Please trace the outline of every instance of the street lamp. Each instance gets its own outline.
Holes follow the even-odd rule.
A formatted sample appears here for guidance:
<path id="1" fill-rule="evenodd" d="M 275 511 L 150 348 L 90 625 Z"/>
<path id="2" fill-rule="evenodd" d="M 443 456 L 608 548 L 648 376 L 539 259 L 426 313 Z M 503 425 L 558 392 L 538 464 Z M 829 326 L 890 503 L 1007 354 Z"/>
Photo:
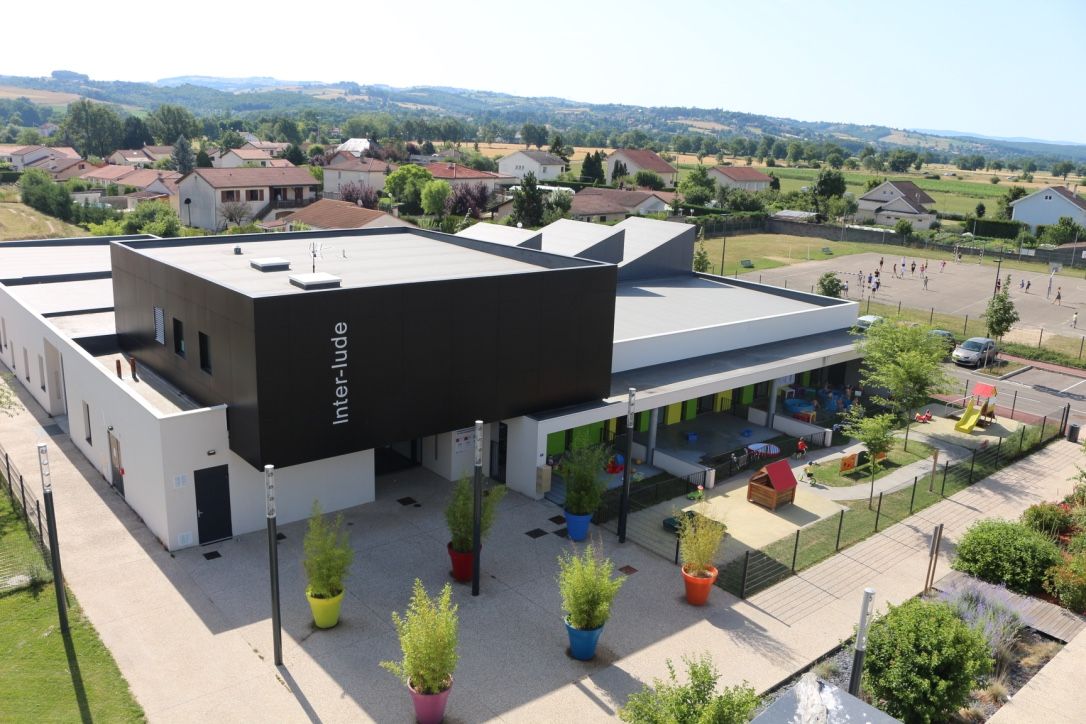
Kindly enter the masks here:
<path id="1" fill-rule="evenodd" d="M 472 596 L 478 596 L 480 587 L 481 530 L 482 506 L 482 454 L 483 420 L 475 420 L 474 468 L 473 485 L 474 500 L 473 509 L 473 559 Z"/>
<path id="2" fill-rule="evenodd" d="M 619 543 L 624 543 L 626 539 L 626 532 L 630 495 L 632 456 L 632 448 L 634 428 L 634 407 L 636 395 L 636 388 L 630 387 L 628 391 L 628 402 L 626 440 L 625 461 L 623 472 L 623 485 L 621 495 L 618 528 Z"/>
<path id="3" fill-rule="evenodd" d="M 67 613 L 67 604 L 64 586 L 56 524 L 47 447 L 46 443 L 38 443 L 37 448 L 47 522 L 50 554 L 53 570 L 54 585 L 61 631 L 65 635 L 69 633 L 69 627 Z"/>
<path id="4" fill-rule="evenodd" d="M 264 467 L 266 491 L 266 510 L 269 557 L 273 633 L 274 661 L 277 666 L 282 665 L 282 650 L 281 627 L 279 593 L 279 576 L 277 550 L 278 535 L 277 530 L 277 511 L 275 489 L 275 470 L 273 465 L 269 464 Z"/>

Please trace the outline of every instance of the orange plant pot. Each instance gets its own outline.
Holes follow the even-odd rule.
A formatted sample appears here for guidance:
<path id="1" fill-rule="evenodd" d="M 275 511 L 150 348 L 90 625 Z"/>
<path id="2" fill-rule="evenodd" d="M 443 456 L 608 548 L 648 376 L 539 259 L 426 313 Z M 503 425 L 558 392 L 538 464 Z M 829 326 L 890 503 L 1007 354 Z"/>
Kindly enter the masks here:
<path id="1" fill-rule="evenodd" d="M 686 592 L 686 596 L 687 600 L 690 605 L 701 606 L 707 603 L 712 588 L 718 576 L 718 571 L 716 567 L 711 567 L 707 570 L 708 575 L 700 576 L 689 575 L 684 564 L 682 571 Z"/>

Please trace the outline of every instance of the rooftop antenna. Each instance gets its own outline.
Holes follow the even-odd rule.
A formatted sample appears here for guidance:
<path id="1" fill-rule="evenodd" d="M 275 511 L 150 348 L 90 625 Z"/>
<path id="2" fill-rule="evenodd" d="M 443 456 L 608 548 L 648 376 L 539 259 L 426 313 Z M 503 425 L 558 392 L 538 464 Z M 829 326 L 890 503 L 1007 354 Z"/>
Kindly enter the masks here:
<path id="1" fill-rule="evenodd" d="M 309 249 L 312 262 L 311 270 L 314 274 L 316 261 L 319 258 L 323 259 L 323 244 L 318 244 L 315 240 L 309 244 Z"/>

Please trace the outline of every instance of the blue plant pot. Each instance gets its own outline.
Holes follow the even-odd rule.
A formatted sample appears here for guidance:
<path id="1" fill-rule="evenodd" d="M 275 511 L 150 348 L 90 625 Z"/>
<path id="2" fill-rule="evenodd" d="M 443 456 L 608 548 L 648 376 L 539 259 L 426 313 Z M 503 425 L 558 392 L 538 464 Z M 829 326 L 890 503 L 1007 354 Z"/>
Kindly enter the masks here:
<path id="1" fill-rule="evenodd" d="M 586 539 L 588 535 L 589 525 L 593 514 L 579 515 L 575 515 L 568 512 L 564 511 L 567 526 L 567 530 L 569 538 L 574 541 L 582 541 Z"/>
<path id="2" fill-rule="evenodd" d="M 598 641 L 604 626 L 590 630 L 582 630 L 571 627 L 567 616 L 564 622 L 566 626 L 570 644 L 570 652 L 573 658 L 584 661 L 589 661 L 594 658 Z"/>

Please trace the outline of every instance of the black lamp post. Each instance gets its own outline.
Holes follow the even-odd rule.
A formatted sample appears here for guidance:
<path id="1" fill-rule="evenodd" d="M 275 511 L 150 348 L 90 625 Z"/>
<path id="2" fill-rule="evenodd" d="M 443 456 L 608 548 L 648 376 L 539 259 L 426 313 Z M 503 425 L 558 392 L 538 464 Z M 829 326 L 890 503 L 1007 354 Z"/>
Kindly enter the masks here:
<path id="1" fill-rule="evenodd" d="M 626 532 L 630 494 L 633 437 L 634 431 L 634 406 L 637 388 L 629 387 L 628 394 L 627 429 L 626 440 L 625 463 L 623 473 L 623 484 L 620 502 L 618 529 L 619 542 L 624 543 L 626 539 Z"/>

